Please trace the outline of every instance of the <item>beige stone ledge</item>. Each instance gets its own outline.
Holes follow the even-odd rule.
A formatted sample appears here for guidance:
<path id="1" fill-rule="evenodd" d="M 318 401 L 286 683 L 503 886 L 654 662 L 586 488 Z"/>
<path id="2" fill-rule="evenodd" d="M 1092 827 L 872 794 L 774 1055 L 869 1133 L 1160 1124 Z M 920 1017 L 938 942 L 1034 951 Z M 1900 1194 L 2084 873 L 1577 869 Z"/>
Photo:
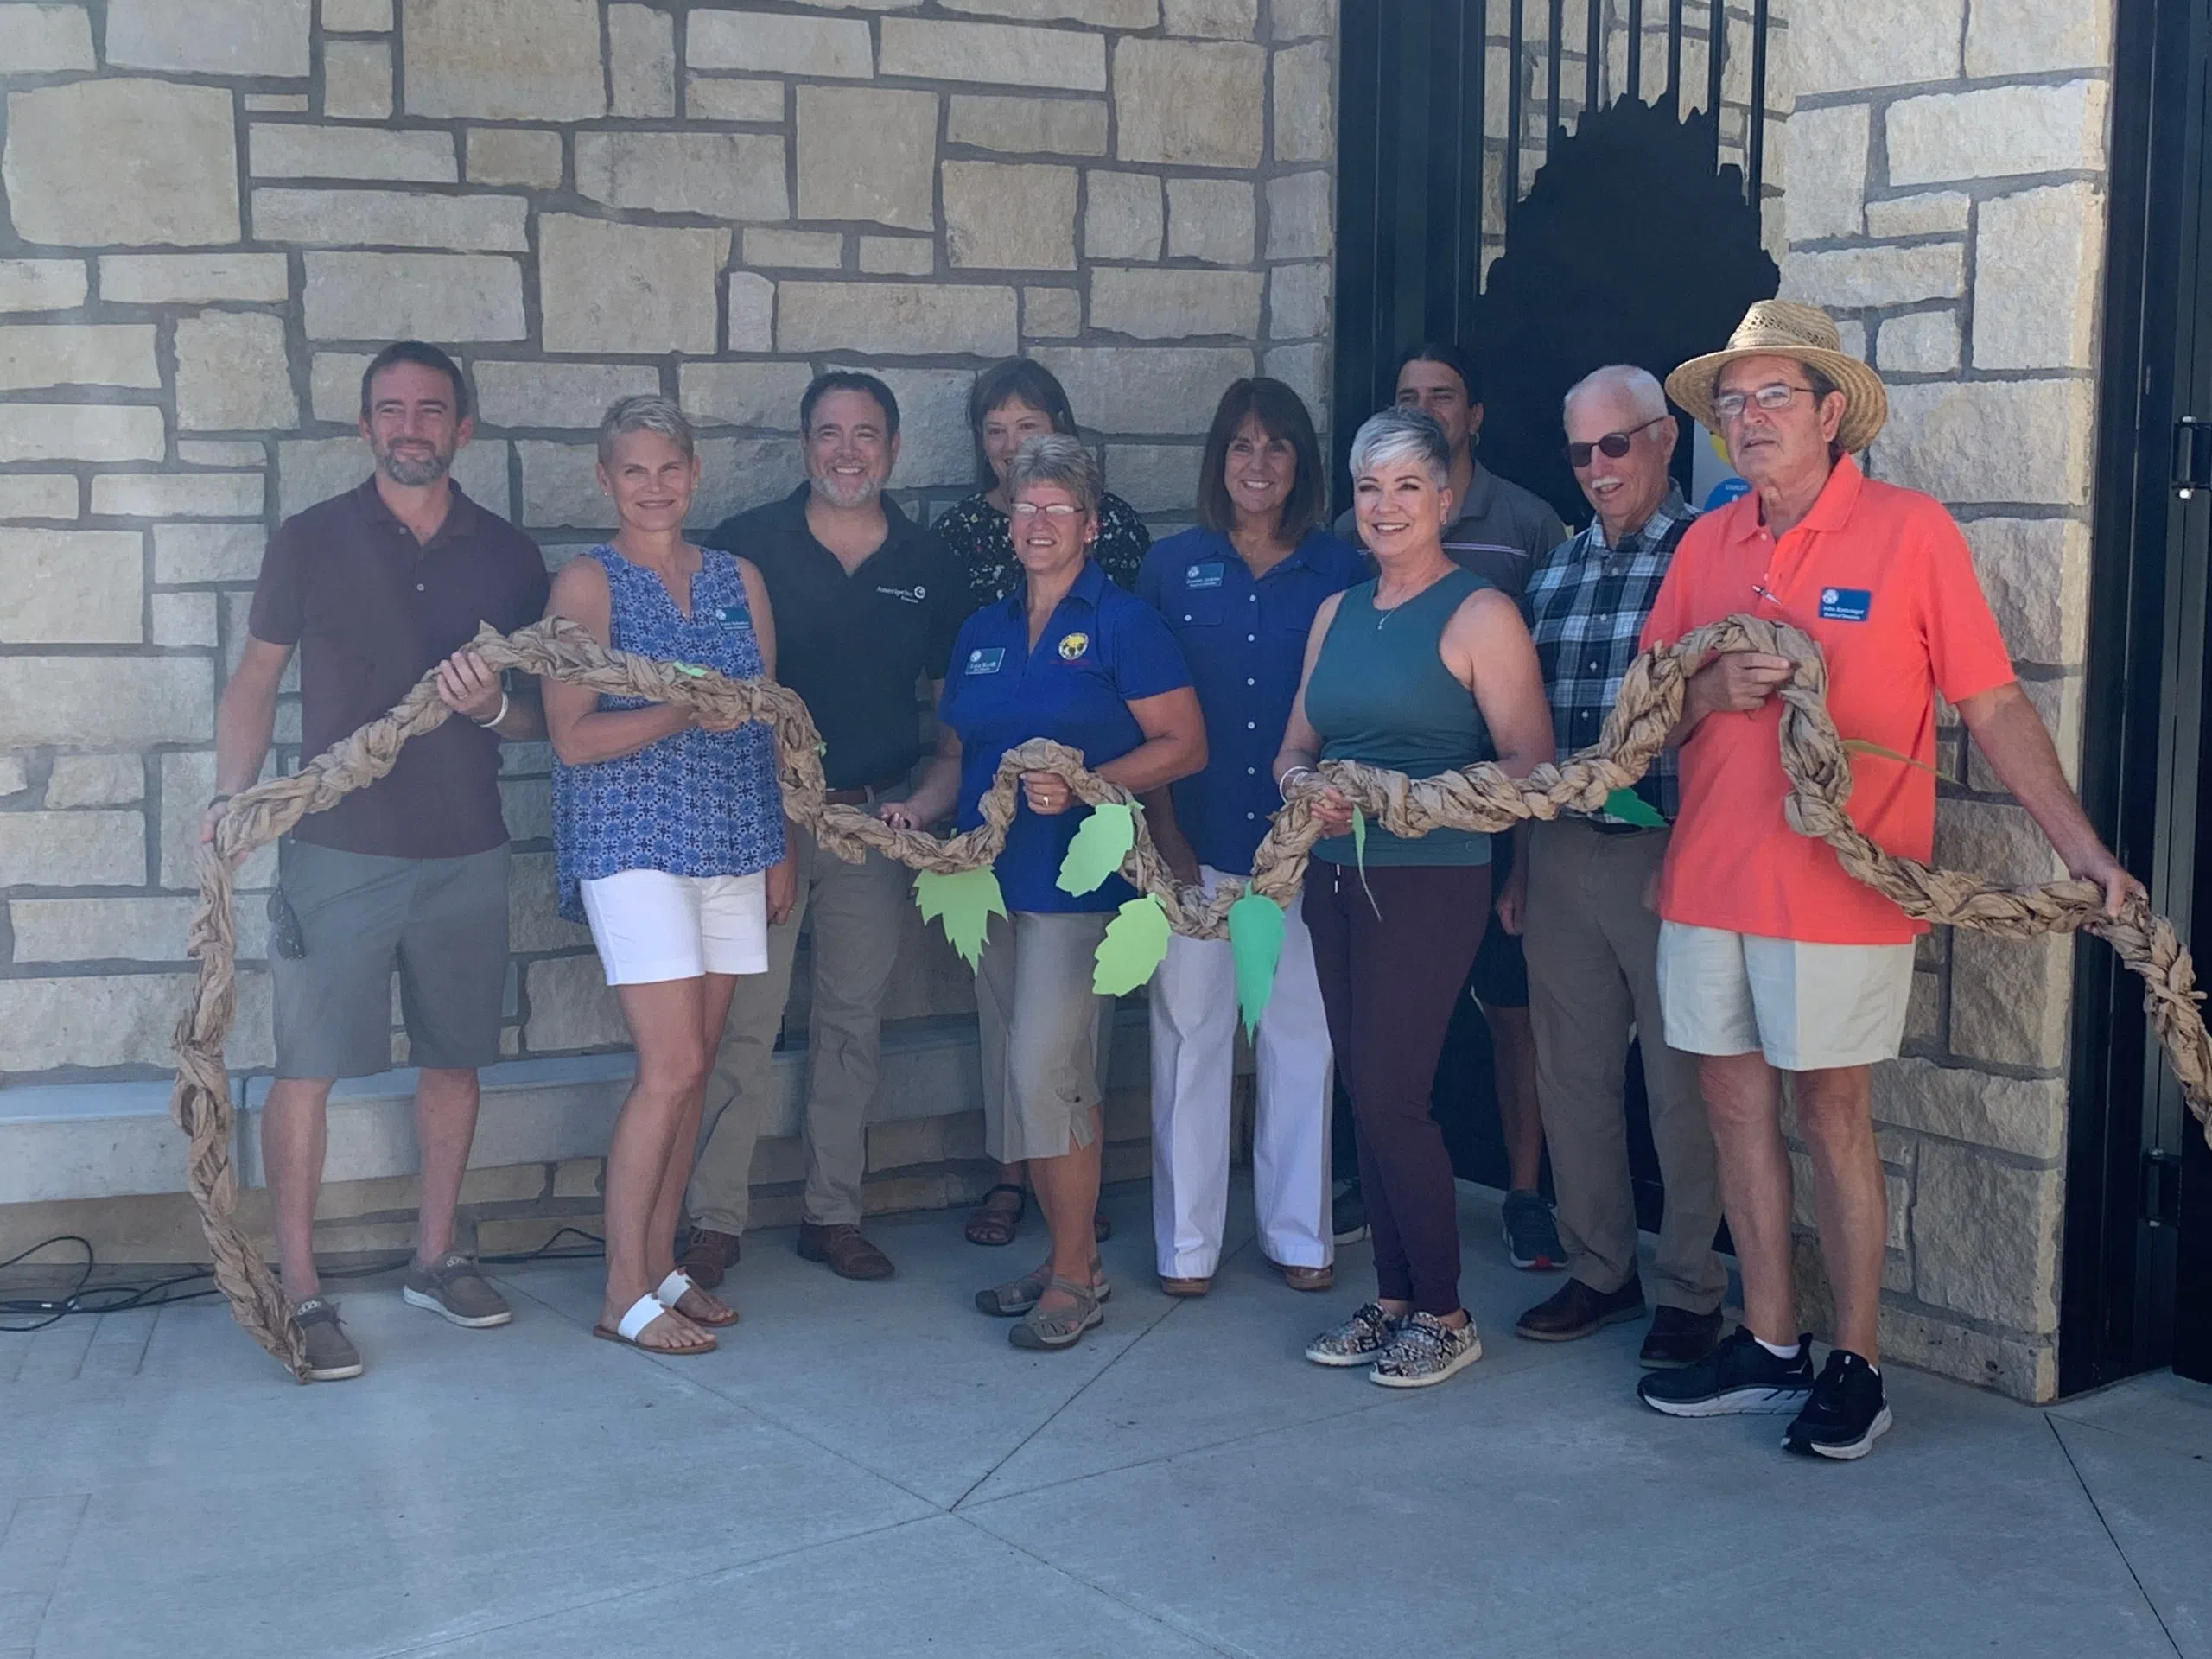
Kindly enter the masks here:
<path id="1" fill-rule="evenodd" d="M 0 314 L 69 310 L 82 304 L 88 290 L 85 264 L 78 259 L 0 259 Z"/>
<path id="2" fill-rule="evenodd" d="M 1012 355 L 1018 345 L 1016 297 L 1013 289 L 997 285 L 793 281 L 779 283 L 777 297 L 777 348 L 790 353 L 847 350 L 870 354 L 911 356 L 966 353 L 988 357 Z"/>
<path id="3" fill-rule="evenodd" d="M 1007 24 L 960 22 L 887 16 L 880 24 L 878 69 L 882 75 L 999 86 L 1102 92 L 1106 88 L 1106 50 L 1103 35 Z"/>
<path id="4" fill-rule="evenodd" d="M 35 519 L 73 521 L 79 516 L 79 488 L 76 478 L 65 474 L 0 474 L 0 521 Z"/>
<path id="5" fill-rule="evenodd" d="M 2112 7 L 2098 4 L 2047 4 L 2044 0 L 1974 0 L 1969 10 L 1965 42 L 1965 73 L 1973 78 L 2047 73 L 2060 69 L 2107 69 L 2112 65 Z"/>
<path id="6" fill-rule="evenodd" d="M 100 296 L 106 302 L 157 305 L 224 302 L 282 302 L 289 296 L 288 261 L 282 253 L 222 252 L 201 254 L 103 255 L 99 261 Z"/>
<path id="7" fill-rule="evenodd" d="M 686 62 L 693 69 L 801 76 L 814 79 L 870 78 L 874 73 L 874 50 L 868 24 L 855 19 L 814 17 L 758 12 L 702 10 L 689 13 Z"/>
<path id="8" fill-rule="evenodd" d="M 143 535 L 139 531 L 11 528 L 0 531 L 0 643 L 14 645 L 137 644 L 143 639 Z"/>
<path id="9" fill-rule="evenodd" d="M 176 584 L 252 582 L 260 569 L 267 531 L 259 524 L 158 524 L 154 527 L 154 577 L 156 583 Z"/>
<path id="10" fill-rule="evenodd" d="M 1980 206 L 1975 239 L 1976 283 L 1971 355 L 1979 370 L 2091 368 L 2099 315 L 2105 219 L 2103 189 L 2086 181 L 1992 197 Z"/>
<path id="11" fill-rule="evenodd" d="M 1076 267 L 1075 232 L 1077 200 L 1077 170 L 1065 165 L 948 160 L 941 168 L 948 263 L 955 268 L 1072 271 Z"/>
<path id="12" fill-rule="evenodd" d="M 1908 385 L 1890 389 L 1891 421 L 1872 451 L 1876 475 L 1948 503 L 2037 504 L 2074 507 L 2087 504 L 2094 427 L 2094 386 L 2085 378 Z"/>
<path id="13" fill-rule="evenodd" d="M 608 5 L 606 12 L 610 113 L 629 118 L 664 118 L 676 115 L 676 56 L 673 19 L 664 11 L 645 4 L 623 3 Z"/>
<path id="14" fill-rule="evenodd" d="M 248 168 L 253 177 L 359 180 L 451 183 L 459 180 L 454 136 L 445 131 L 382 131 L 349 124 L 254 122 L 248 130 Z"/>
<path id="15" fill-rule="evenodd" d="M 1876 1066 L 1872 1072 L 1873 1116 L 1878 1122 L 2037 1160 L 2054 1160 L 2063 1154 L 2066 1108 L 2064 1084 L 2056 1078 L 2031 1079 L 2003 1076 L 1917 1058 L 1904 1058 Z"/>
<path id="16" fill-rule="evenodd" d="M 253 233 L 258 240 L 323 246 L 397 246 L 466 251 L 522 251 L 527 249 L 527 202 L 519 196 L 478 194 L 452 195 L 371 188 L 325 190 L 262 186 L 251 193 Z"/>
<path id="17" fill-rule="evenodd" d="M 601 49 L 601 8 L 597 0 L 404 0 L 402 15 L 408 111 L 416 115 L 556 122 L 597 118 L 607 112 L 607 92 Z"/>
<path id="18" fill-rule="evenodd" d="M 306 334 L 310 340 L 379 341 L 397 338 L 425 338 L 448 342 L 524 339 L 521 264 L 512 257 L 492 254 L 312 252 L 306 253 L 303 312 Z M 542 238 L 556 219 L 550 215 L 540 223 Z"/>
<path id="19" fill-rule="evenodd" d="M 162 410 L 144 405 L 0 404 L 0 462 L 85 461 L 97 463 L 158 461 L 165 457 L 167 431 Z"/>
<path id="20" fill-rule="evenodd" d="M 1967 520 L 1961 527 L 1973 553 L 1976 573 L 2015 659 L 2056 666 L 2078 664 L 2085 655 L 2089 527 L 2080 519 L 1984 518 Z"/>
<path id="21" fill-rule="evenodd" d="M 1108 149 L 1108 108 L 1104 101 L 1087 99 L 1040 98 L 982 94 L 955 94 L 949 100 L 946 126 L 947 143 L 1017 154 L 1052 154 L 1077 156 L 1103 156 Z"/>
<path id="22" fill-rule="evenodd" d="M 0 63 L 6 64 L 9 75 L 29 76 L 90 71 L 96 67 L 89 16 L 83 5 L 51 3 L 0 5 Z"/>
<path id="23" fill-rule="evenodd" d="M 1166 181 L 1168 219 L 1168 252 L 1170 258 L 1192 258 L 1209 264 L 1236 266 L 1249 265 L 1255 252 L 1256 202 L 1255 188 L 1249 181 L 1174 177 Z"/>
<path id="24" fill-rule="evenodd" d="M 12 92 L 8 100 L 8 137 L 0 168 L 15 232 L 29 242 L 67 247 L 222 245 L 238 241 L 240 229 L 234 105 L 226 90 L 119 75 Z M 118 150 L 130 154 L 134 165 L 121 168 L 111 163 Z M 86 144 L 86 133 L 103 133 L 105 143 Z"/>
<path id="25" fill-rule="evenodd" d="M 92 515 L 158 518 L 245 518 L 260 516 L 264 508 L 264 480 L 259 473 L 196 472 L 188 474 L 106 474 L 96 476 L 92 481 L 91 510 Z"/>
<path id="26" fill-rule="evenodd" d="M 557 131 L 538 129 L 489 127 L 472 127 L 467 130 L 466 149 L 467 175 L 471 182 L 555 189 L 560 185 L 563 171 L 562 136 Z"/>
<path id="27" fill-rule="evenodd" d="M 155 332 L 152 324 L 77 324 L 53 323 L 0 327 L 0 391 L 41 390 L 71 385 L 157 388 L 162 384 L 155 355 Z"/>
<path id="28" fill-rule="evenodd" d="M 1889 184 L 1894 187 L 2091 169 L 2104 166 L 2108 86 L 2103 81 L 2081 80 L 2060 86 L 1996 86 L 1906 99 L 1890 105 L 1885 116 Z"/>
<path id="29" fill-rule="evenodd" d="M 785 118 L 786 105 L 785 83 L 776 79 L 722 78 L 694 74 L 688 79 L 685 91 L 685 116 L 691 120 L 781 124 Z"/>
<path id="30" fill-rule="evenodd" d="M 785 150 L 782 135 L 692 130 L 676 132 L 577 132 L 574 140 L 577 192 L 612 206 L 730 220 L 776 221 L 790 218 L 790 198 L 785 184 Z"/>
<path id="31" fill-rule="evenodd" d="M 1922 1151 L 1912 1208 L 1912 1237 L 1919 1300 L 1981 1321 L 2037 1335 L 2048 1335 L 2057 1329 L 2057 1260 L 2063 1179 L 2056 1168 L 2022 1169 L 1969 1147 L 1930 1141 Z"/>
<path id="32" fill-rule="evenodd" d="M 1090 310 L 1090 327 L 1140 339 L 1170 340 L 1211 336 L 1257 337 L 1264 276 L 1256 271 L 1099 266 L 1093 270 Z"/>
<path id="33" fill-rule="evenodd" d="M 301 79 L 308 74 L 311 0 L 198 0 L 183 6 L 172 0 L 109 0 L 105 41 L 107 60 L 111 66 L 172 73 Z"/>
<path id="34" fill-rule="evenodd" d="M 1801 0 L 1789 10 L 1789 67 L 1795 93 L 1803 96 L 1953 79 L 1961 73 L 1964 0 Z"/>
<path id="35" fill-rule="evenodd" d="M 1262 156 L 1265 122 L 1266 52 L 1252 44 L 1123 38 L 1114 48 L 1114 92 L 1119 157 L 1134 162 L 1247 169 L 1257 167 Z"/>
<path id="36" fill-rule="evenodd" d="M 380 41 L 326 41 L 321 50 L 324 67 L 321 113 L 334 119 L 381 122 L 392 116 L 394 76 L 391 47 Z"/>

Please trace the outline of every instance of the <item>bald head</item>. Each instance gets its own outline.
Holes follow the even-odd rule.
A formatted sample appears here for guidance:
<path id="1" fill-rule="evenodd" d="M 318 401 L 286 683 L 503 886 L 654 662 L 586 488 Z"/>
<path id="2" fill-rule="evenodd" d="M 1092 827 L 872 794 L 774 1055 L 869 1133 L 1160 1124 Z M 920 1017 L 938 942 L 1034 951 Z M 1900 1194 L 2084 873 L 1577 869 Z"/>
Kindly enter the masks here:
<path id="1" fill-rule="evenodd" d="M 1641 529 L 1668 496 L 1670 482 L 1668 467 L 1677 440 L 1677 423 L 1669 416 L 1663 388 L 1649 372 L 1630 365 L 1601 367 L 1576 384 L 1567 393 L 1562 406 L 1569 458 L 1579 485 L 1601 522 L 1609 547 Z"/>

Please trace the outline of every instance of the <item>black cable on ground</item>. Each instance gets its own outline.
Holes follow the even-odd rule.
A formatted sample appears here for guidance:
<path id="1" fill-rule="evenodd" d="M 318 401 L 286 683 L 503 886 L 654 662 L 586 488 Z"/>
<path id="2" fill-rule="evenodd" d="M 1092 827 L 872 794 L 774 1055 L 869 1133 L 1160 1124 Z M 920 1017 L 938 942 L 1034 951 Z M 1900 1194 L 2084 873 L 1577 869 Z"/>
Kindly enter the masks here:
<path id="1" fill-rule="evenodd" d="M 48 1249 L 64 1245 L 78 1246 L 83 1253 L 73 1286 L 59 1296 L 0 1298 L 0 1334 L 35 1332 L 73 1315 L 95 1315 L 163 1306 L 219 1294 L 210 1266 L 196 1265 L 168 1277 L 145 1282 L 92 1286 L 90 1281 L 98 1267 L 94 1245 L 80 1235 L 59 1235 L 39 1243 L 0 1262 L 0 1274 Z M 604 1239 L 572 1226 L 561 1226 L 543 1243 L 532 1250 L 480 1256 L 485 1265 L 522 1265 L 542 1261 L 588 1260 L 604 1256 Z M 387 1262 L 321 1271 L 321 1278 L 344 1280 L 373 1277 L 402 1269 L 412 1260 L 411 1253 L 403 1253 Z M 569 1235 L 585 1243 L 581 1247 L 555 1248 Z"/>

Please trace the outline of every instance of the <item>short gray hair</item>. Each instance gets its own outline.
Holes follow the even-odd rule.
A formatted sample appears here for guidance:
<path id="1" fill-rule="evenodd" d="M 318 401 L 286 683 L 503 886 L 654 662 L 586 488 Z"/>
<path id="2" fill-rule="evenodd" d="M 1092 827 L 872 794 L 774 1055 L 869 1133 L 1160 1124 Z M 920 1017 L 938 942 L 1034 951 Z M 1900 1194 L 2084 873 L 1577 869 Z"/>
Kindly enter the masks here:
<path id="1" fill-rule="evenodd" d="M 1439 489 L 1449 487 L 1451 478 L 1451 448 L 1440 423 L 1425 411 L 1410 405 L 1394 405 L 1369 418 L 1357 431 L 1350 450 L 1349 467 L 1355 479 L 1377 466 L 1421 461 Z"/>
<path id="2" fill-rule="evenodd" d="M 1073 494 L 1087 512 L 1097 513 L 1103 493 L 1103 476 L 1098 463 L 1087 447 L 1076 436 L 1052 432 L 1025 440 L 1008 465 L 1004 486 L 1009 502 L 1024 486 L 1039 485 L 1058 486 Z"/>
<path id="3" fill-rule="evenodd" d="M 598 435 L 597 454 L 601 465 L 611 464 L 616 441 L 621 436 L 641 431 L 655 432 L 674 442 L 688 459 L 696 458 L 696 445 L 693 427 L 677 402 L 657 395 L 633 395 L 617 399 L 605 412 Z"/>
<path id="4" fill-rule="evenodd" d="M 1669 412 L 1663 387 L 1658 379 L 1648 371 L 1634 365 L 1610 365 L 1595 370 L 1574 384 L 1567 392 L 1560 406 L 1563 423 L 1577 397 L 1586 393 L 1612 391 L 1624 392 L 1638 417 L 1653 422 L 1665 417 Z"/>

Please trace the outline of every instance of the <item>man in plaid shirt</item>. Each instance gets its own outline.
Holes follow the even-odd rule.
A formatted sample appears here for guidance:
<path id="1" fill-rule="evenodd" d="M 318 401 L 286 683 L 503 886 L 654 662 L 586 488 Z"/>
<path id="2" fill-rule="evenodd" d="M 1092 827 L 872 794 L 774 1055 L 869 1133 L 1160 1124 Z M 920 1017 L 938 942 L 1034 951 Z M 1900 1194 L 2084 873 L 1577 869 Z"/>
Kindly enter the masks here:
<path id="1" fill-rule="evenodd" d="M 1570 1276 L 1557 1293 L 1522 1316 L 1517 1334 L 1539 1340 L 1567 1341 L 1645 1313 L 1622 1095 L 1631 1026 L 1641 1038 L 1652 1129 L 1666 1192 L 1665 1217 L 1654 1266 L 1656 1312 L 1639 1357 L 1646 1368 L 1679 1368 L 1703 1357 L 1719 1341 L 1725 1274 L 1712 1246 L 1721 1212 L 1713 1147 L 1694 1058 L 1665 1046 L 1656 968 L 1659 921 L 1647 899 L 1664 853 L 1675 804 L 1675 756 L 1662 755 L 1619 810 L 1522 826 L 1526 852 L 1499 900 L 1501 919 L 1524 931 L 1543 1125 L 1552 1161 Z M 1639 367 L 1599 368 L 1571 390 L 1564 404 L 1568 457 L 1596 520 L 1553 551 L 1529 579 L 1525 597 L 1553 713 L 1560 760 L 1595 742 L 1637 652 L 1639 634 L 1692 513 L 1668 473 L 1678 432 L 1657 379 Z"/>

